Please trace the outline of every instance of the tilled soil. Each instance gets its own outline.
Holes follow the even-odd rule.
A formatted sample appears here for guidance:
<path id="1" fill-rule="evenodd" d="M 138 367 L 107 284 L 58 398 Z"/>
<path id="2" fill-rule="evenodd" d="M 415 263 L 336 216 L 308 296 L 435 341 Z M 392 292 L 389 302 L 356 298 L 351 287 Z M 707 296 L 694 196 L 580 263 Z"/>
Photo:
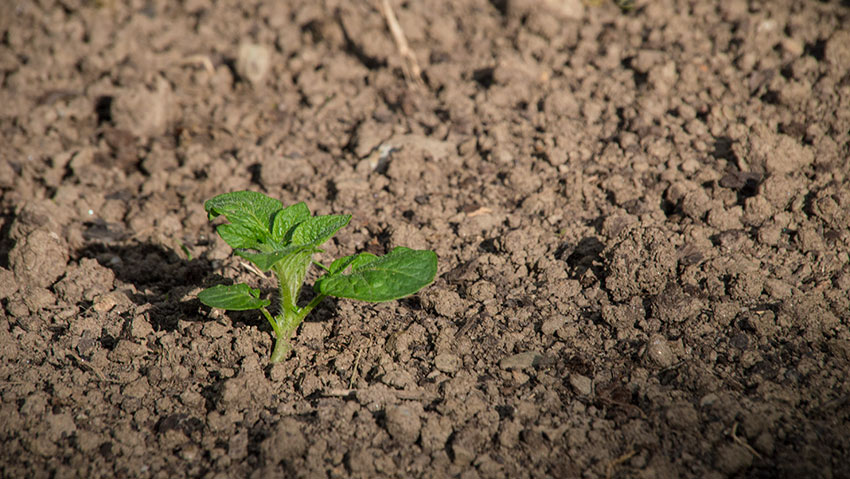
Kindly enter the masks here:
<path id="1" fill-rule="evenodd" d="M 378 2 L 262 2 L 41 0 L 0 4 L 0 299 L 0 469 L 6 478 L 193 477 L 576 477 L 591 478 L 850 477 L 850 8 L 846 2 L 643 0 L 624 10 L 612 1 L 548 0 L 390 2 L 422 70 L 421 79 L 400 54 Z M 196 292 L 227 279 L 244 281 L 272 295 L 276 284 L 246 267 L 216 235 L 203 210 L 203 201 L 221 192 L 258 190 L 289 204 L 303 200 L 318 214 L 352 213 L 352 223 L 327 245 L 323 260 L 366 250 L 380 254 L 397 245 L 436 250 L 440 259 L 437 281 L 412 298 L 378 305 L 329 299 L 299 328 L 290 360 L 270 366 L 271 329 L 257 312 L 226 313 L 201 306 Z"/>

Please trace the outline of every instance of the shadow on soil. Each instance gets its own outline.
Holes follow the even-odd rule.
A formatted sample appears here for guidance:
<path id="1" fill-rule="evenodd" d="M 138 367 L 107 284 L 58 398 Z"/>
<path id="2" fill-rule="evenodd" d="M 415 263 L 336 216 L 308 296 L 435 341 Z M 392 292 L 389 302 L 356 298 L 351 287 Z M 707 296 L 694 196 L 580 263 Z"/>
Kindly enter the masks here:
<path id="1" fill-rule="evenodd" d="M 80 257 L 95 259 L 103 266 L 112 270 L 117 280 L 135 286 L 135 292 L 127 295 L 136 305 L 151 305 L 150 319 L 155 329 L 175 330 L 179 319 L 190 320 L 198 320 L 198 308 L 202 305 L 196 300 L 182 301 L 188 292 L 200 286 L 206 286 L 205 281 L 209 281 L 212 274 L 212 267 L 206 259 L 195 259 L 187 260 L 160 246 L 148 243 L 139 243 L 134 245 L 116 246 L 95 243 L 86 246 L 76 253 Z"/>

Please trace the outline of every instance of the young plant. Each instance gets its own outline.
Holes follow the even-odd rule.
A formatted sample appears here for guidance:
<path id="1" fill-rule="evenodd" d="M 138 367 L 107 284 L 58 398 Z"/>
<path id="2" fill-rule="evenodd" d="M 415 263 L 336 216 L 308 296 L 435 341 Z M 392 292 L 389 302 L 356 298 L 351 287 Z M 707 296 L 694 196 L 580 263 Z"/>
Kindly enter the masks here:
<path id="1" fill-rule="evenodd" d="M 313 260 L 313 255 L 322 251 L 319 247 L 350 222 L 351 215 L 312 216 L 306 204 L 302 202 L 286 207 L 279 201 L 257 192 L 239 191 L 216 196 L 204 204 L 210 220 L 222 215 L 230 222 L 217 226 L 217 232 L 236 254 L 246 259 L 263 271 L 272 271 L 279 281 L 280 312 L 273 316 L 267 309 L 271 300 L 260 298 L 260 291 L 243 284 L 213 286 L 200 292 L 197 297 L 207 306 L 229 310 L 260 310 L 272 326 L 277 340 L 271 357 L 272 364 L 284 360 L 291 350 L 290 339 L 306 315 L 327 296 L 377 302 L 395 300 L 415 293 L 432 282 L 437 271 L 437 255 L 432 251 L 397 247 L 384 256 L 378 256 L 365 252 L 340 258 L 327 267 Z M 318 265 L 325 273 L 312 285 L 316 296 L 307 304 L 299 307 L 298 300 L 310 264 Z"/>

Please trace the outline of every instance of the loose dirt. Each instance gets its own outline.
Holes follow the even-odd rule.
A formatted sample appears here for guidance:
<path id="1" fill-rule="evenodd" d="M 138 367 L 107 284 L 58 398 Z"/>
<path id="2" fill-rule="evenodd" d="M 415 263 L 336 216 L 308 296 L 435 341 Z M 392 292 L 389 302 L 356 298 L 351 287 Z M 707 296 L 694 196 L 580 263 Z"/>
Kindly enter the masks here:
<path id="1" fill-rule="evenodd" d="M 638 0 L 629 11 L 610 1 L 548 0 L 390 2 L 423 75 L 412 79 L 377 2 L 320 1 L 263 2 L 41 0 L 0 4 L 0 469 L 6 478 L 195 477 L 574 477 L 593 478 L 850 477 L 850 7 L 844 2 Z M 290 360 L 270 366 L 271 329 L 258 314 L 211 311 L 196 300 L 197 291 L 229 277 L 273 293 L 273 281 L 248 269 L 215 234 L 201 206 L 212 195 L 240 189 L 258 190 L 289 203 L 304 201 L 317 213 L 352 213 L 352 223 L 328 245 L 326 258 L 365 250 L 380 253 L 396 245 L 435 249 L 441 260 L 436 283 L 409 299 L 375 305 L 342 300 L 325 302 L 298 331 Z"/>

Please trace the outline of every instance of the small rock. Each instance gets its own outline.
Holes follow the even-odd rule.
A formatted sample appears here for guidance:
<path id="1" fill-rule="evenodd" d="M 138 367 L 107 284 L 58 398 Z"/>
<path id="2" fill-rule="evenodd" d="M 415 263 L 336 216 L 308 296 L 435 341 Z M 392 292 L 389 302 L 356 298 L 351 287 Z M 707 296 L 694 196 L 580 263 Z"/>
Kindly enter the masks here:
<path id="1" fill-rule="evenodd" d="M 671 366 L 674 361 L 674 354 L 667 341 L 663 336 L 657 335 L 653 335 L 648 342 L 646 351 L 647 357 L 658 365 L 664 368 Z"/>
<path id="2" fill-rule="evenodd" d="M 157 77 L 155 89 L 152 90 L 141 84 L 119 90 L 116 94 L 110 108 L 110 112 L 116 128 L 127 131 L 138 137 L 145 138 L 160 136 L 166 132 L 170 118 L 173 103 L 173 95 L 168 81 L 161 77 Z"/>
<path id="3" fill-rule="evenodd" d="M 96 298 L 92 306 L 92 309 L 97 312 L 102 313 L 110 311 L 117 303 L 116 299 L 113 295 L 109 294 L 105 294 Z"/>
<path id="4" fill-rule="evenodd" d="M 419 437 L 421 426 L 421 421 L 419 416 L 412 407 L 405 405 L 399 405 L 395 406 L 391 406 L 386 409 L 386 428 L 390 435 L 399 442 L 407 444 L 413 444 Z"/>
<path id="5" fill-rule="evenodd" d="M 37 287 L 26 288 L 26 290 L 23 294 L 23 299 L 31 313 L 35 313 L 41 309 L 54 305 L 56 301 L 55 296 L 48 289 Z"/>
<path id="6" fill-rule="evenodd" d="M 264 79 L 270 68 L 271 58 L 271 53 L 268 47 L 262 45 L 250 43 L 243 43 L 240 47 L 236 65 L 237 72 L 241 77 L 246 79 L 253 85 L 257 85 Z"/>
<path id="7" fill-rule="evenodd" d="M 5 299 L 10 297 L 18 290 L 18 286 L 15 280 L 13 272 L 7 269 L 0 267 L 0 299 Z"/>
<path id="8" fill-rule="evenodd" d="M 585 396 L 591 395 L 592 391 L 592 380 L 585 376 L 578 374 L 572 374 L 569 380 L 571 385 L 578 394 Z"/>
<path id="9" fill-rule="evenodd" d="M 130 331 L 131 336 L 138 338 L 142 338 L 146 337 L 154 332 L 153 328 L 149 321 L 142 315 L 137 315 L 132 321 Z"/>
<path id="10" fill-rule="evenodd" d="M 533 351 L 529 351 L 504 358 L 500 361 L 500 367 L 507 370 L 514 369 L 525 369 L 534 366 L 541 357 L 539 353 Z"/>
<path id="11" fill-rule="evenodd" d="M 14 318 L 20 318 L 28 316 L 30 312 L 29 309 L 22 299 L 17 299 L 10 300 L 6 306 L 6 310 L 9 315 Z"/>
<path id="12" fill-rule="evenodd" d="M 54 233 L 42 229 L 38 229 L 19 241 L 9 253 L 9 263 L 18 281 L 19 287 L 23 285 L 30 285 L 45 288 L 54 283 L 64 272 L 69 257 L 68 246 Z"/>
<path id="13" fill-rule="evenodd" d="M 709 407 L 716 403 L 719 399 L 718 395 L 714 393 L 710 393 L 703 396 L 700 400 L 700 407 Z"/>
<path id="14" fill-rule="evenodd" d="M 557 331 L 565 324 L 566 320 L 564 316 L 560 315 L 556 315 L 549 318 L 544 321 L 541 326 L 541 332 L 545 335 L 549 336 L 554 334 Z"/>
<path id="15" fill-rule="evenodd" d="M 447 353 L 436 355 L 434 362 L 436 368 L 440 371 L 451 374 L 456 373 L 460 369 L 461 361 L 459 357 L 455 355 Z"/>

